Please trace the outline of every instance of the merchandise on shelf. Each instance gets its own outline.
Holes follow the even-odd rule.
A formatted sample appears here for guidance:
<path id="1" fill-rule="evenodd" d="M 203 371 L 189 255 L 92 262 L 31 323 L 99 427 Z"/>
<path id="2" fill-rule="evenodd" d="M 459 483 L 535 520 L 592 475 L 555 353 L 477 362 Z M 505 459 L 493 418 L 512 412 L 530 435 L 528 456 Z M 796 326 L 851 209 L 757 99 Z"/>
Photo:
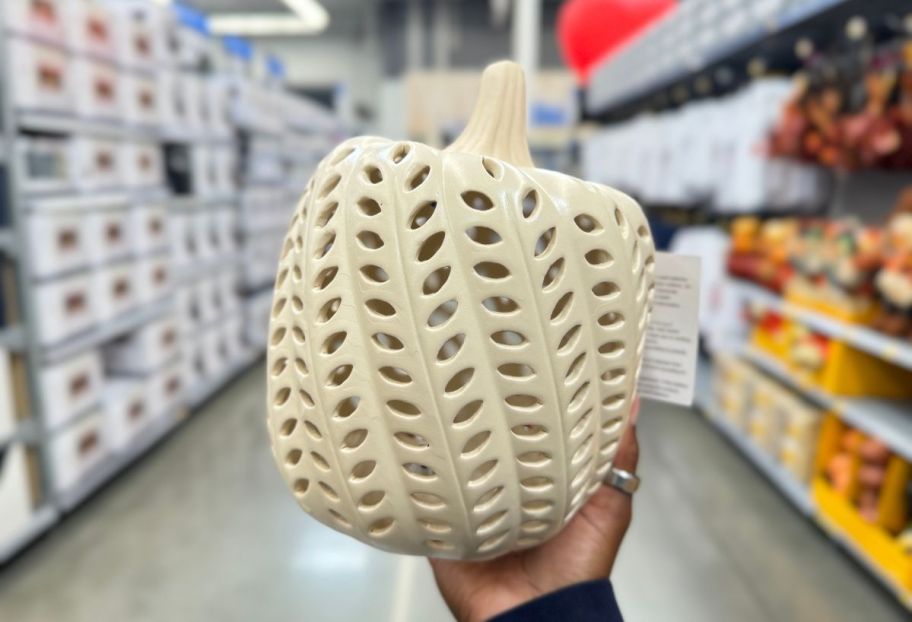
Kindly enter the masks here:
<path id="1" fill-rule="evenodd" d="M 782 79 L 764 79 L 755 82 L 734 95 L 718 99 L 691 103 L 676 111 L 645 115 L 599 130 L 583 143 L 582 165 L 586 178 L 615 185 L 651 204 L 666 205 L 705 204 L 720 212 L 735 213 L 762 210 L 815 210 L 827 199 L 830 184 L 828 176 L 816 167 L 794 161 L 771 159 L 765 148 L 766 139 L 779 108 L 792 89 L 790 83 Z"/>
<path id="2" fill-rule="evenodd" d="M 49 458 L 53 484 L 57 493 L 66 493 L 75 487 L 89 475 L 110 455 L 110 448 L 107 438 L 103 413 L 99 410 L 81 416 L 75 421 L 54 433 L 48 442 Z"/>
<path id="3" fill-rule="evenodd" d="M 912 339 L 912 187 L 903 193 L 888 223 L 886 232 L 887 244 L 883 260 L 883 266 L 876 278 L 876 288 L 883 304 L 882 312 L 873 325 L 878 329 L 893 336 Z"/>
<path id="4" fill-rule="evenodd" d="M 844 341 L 815 332 L 802 324 L 773 311 L 764 309 L 754 313 L 751 342 L 754 347 L 771 356 L 796 377 L 800 384 L 812 386 L 834 396 L 855 397 L 875 397 L 887 399 L 901 399 L 912 398 L 912 371 L 902 368 L 883 359 L 857 349 Z"/>
<path id="5" fill-rule="evenodd" d="M 912 464 L 894 453 L 882 440 L 870 437 L 850 427 L 834 416 L 828 416 L 824 422 L 814 469 L 813 495 L 818 506 L 823 524 L 846 539 L 863 552 L 865 558 L 896 585 L 901 592 L 912 593 L 912 547 L 908 546 L 908 535 L 912 526 Z"/>
<path id="6" fill-rule="evenodd" d="M 715 375 L 713 385 L 713 395 L 720 414 L 725 417 L 728 423 L 750 438 L 752 442 L 777 462 L 799 482 L 807 484 L 810 480 L 817 445 L 819 425 L 822 419 L 822 412 L 808 403 L 801 397 L 739 358 L 723 354 L 715 354 L 714 359 Z"/>
<path id="7" fill-rule="evenodd" d="M 797 158 L 835 168 L 850 170 L 875 168 L 912 169 L 912 39 L 901 46 L 901 53 L 897 55 L 895 45 L 883 50 L 871 50 L 868 66 L 861 68 L 852 63 L 836 63 L 824 59 L 808 69 L 811 76 L 804 76 L 796 80 L 796 88 L 791 98 L 783 107 L 779 121 L 771 134 L 771 151 L 776 155 Z M 864 84 L 864 96 L 860 102 L 857 92 L 850 90 L 857 84 Z"/>
<path id="8" fill-rule="evenodd" d="M 752 281 L 778 293 L 784 293 L 786 302 L 847 322 L 868 325 L 889 335 L 904 339 L 912 339 L 912 188 L 903 192 L 893 213 L 883 226 L 863 225 L 852 218 L 830 219 L 773 219 L 762 221 L 754 217 L 736 218 L 731 227 L 732 241 L 727 262 L 728 273 L 741 279 Z"/>

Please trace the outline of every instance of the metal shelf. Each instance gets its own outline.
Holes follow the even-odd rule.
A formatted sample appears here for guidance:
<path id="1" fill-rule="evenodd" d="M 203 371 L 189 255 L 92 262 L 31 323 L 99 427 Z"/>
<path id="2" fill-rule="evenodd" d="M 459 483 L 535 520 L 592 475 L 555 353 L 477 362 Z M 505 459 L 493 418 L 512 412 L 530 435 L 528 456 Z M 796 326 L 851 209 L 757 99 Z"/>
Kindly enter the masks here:
<path id="1" fill-rule="evenodd" d="M 25 350 L 27 343 L 27 337 L 24 329 L 21 324 L 16 324 L 11 326 L 0 328 L 0 346 L 7 350 L 19 352 Z"/>
<path id="2" fill-rule="evenodd" d="M 742 297 L 778 313 L 789 316 L 817 332 L 842 341 L 856 348 L 904 368 L 912 370 L 912 341 L 894 338 L 864 326 L 847 323 L 787 302 L 779 296 L 755 284 L 744 281 L 730 280 L 731 286 L 739 291 Z"/>
<path id="3" fill-rule="evenodd" d="M 853 558 L 890 590 L 907 609 L 912 609 L 912 593 L 901 586 L 891 577 L 887 575 L 875 564 L 870 561 L 865 553 L 836 525 L 823 514 L 819 514 L 816 521 L 820 528 L 836 542 Z"/>
<path id="4" fill-rule="evenodd" d="M 879 25 L 885 16 L 893 12 L 903 15 L 909 10 L 905 0 L 813 0 L 802 2 L 792 2 L 764 22 L 751 15 L 752 23 L 736 34 L 720 36 L 715 42 L 696 47 L 669 61 L 653 52 L 675 49 L 681 40 L 699 41 L 698 35 L 710 27 L 708 23 L 693 21 L 693 15 L 685 16 L 684 4 L 666 19 L 672 27 L 651 31 L 594 70 L 585 108 L 591 117 L 610 122 L 630 117 L 642 111 L 670 108 L 685 102 L 694 92 L 699 96 L 716 96 L 731 92 L 751 78 L 747 67 L 754 58 L 763 59 L 770 71 L 789 72 L 800 69 L 801 63 L 794 51 L 796 42 L 801 38 L 810 37 L 820 49 L 828 49 L 843 37 L 845 23 L 855 15 L 872 19 Z M 635 76 L 657 71 L 645 82 L 625 88 L 618 78 L 626 75 Z M 653 70 L 656 62 L 669 62 L 669 68 L 664 71 Z M 691 30 L 700 27 L 702 32 L 683 32 L 678 23 Z M 747 3 L 741 3 L 737 10 L 748 11 Z"/>
<path id="5" fill-rule="evenodd" d="M 173 306 L 170 299 L 155 304 L 144 306 L 104 323 L 89 331 L 67 340 L 59 344 L 43 347 L 42 361 L 48 365 L 68 358 L 85 350 L 95 347 L 112 340 L 164 315 Z"/>
<path id="6" fill-rule="evenodd" d="M 0 231 L 0 252 L 8 256 L 14 256 L 17 252 L 18 248 L 14 231 L 10 228 L 2 228 Z"/>
<path id="7" fill-rule="evenodd" d="M 46 531 L 58 520 L 59 516 L 58 512 L 48 504 L 45 504 L 32 515 L 32 519 L 28 526 L 19 534 L 8 541 L 0 544 L 0 565 L 2 565 L 14 556 L 22 549 Z"/>
<path id="8" fill-rule="evenodd" d="M 21 442 L 30 443 L 35 441 L 37 437 L 37 427 L 33 418 L 29 417 L 18 421 L 12 432 L 8 435 L 4 437 L 0 437 L 0 448 L 15 442 Z"/>
<path id="9" fill-rule="evenodd" d="M 912 459 L 912 403 L 903 401 L 845 398 L 834 396 L 797 377 L 774 358 L 753 348 L 746 348 L 743 352 L 744 356 L 758 367 L 783 383 L 800 392 L 821 406 L 831 411 L 851 425 L 883 441 L 895 451 L 908 459 Z"/>

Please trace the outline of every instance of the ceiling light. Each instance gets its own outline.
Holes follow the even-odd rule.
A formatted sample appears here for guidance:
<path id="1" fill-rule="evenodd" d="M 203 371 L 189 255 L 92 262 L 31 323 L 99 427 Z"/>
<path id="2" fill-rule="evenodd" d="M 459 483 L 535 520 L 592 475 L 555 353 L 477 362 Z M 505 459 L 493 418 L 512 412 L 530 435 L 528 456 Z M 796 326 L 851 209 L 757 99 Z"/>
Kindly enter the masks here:
<path id="1" fill-rule="evenodd" d="M 324 30 L 328 24 L 328 17 L 324 13 L 324 18 L 317 17 L 307 20 L 291 15 L 264 13 L 237 13 L 212 15 L 209 19 L 209 25 L 212 33 L 224 35 L 228 34 L 255 37 L 309 34 L 315 34 Z"/>

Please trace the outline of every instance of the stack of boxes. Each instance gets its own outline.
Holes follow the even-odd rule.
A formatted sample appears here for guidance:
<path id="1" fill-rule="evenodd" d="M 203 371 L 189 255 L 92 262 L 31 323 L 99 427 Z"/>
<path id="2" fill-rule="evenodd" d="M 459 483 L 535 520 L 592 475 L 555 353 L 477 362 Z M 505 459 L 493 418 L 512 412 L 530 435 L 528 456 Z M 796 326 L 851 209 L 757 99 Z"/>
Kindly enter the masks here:
<path id="1" fill-rule="evenodd" d="M 0 553 L 28 528 L 38 506 L 69 508 L 175 424 L 185 406 L 197 406 L 264 350 L 272 284 L 285 225 L 316 161 L 328 151 L 339 132 L 333 118 L 316 108 L 298 105 L 293 97 L 241 75 L 251 67 L 237 64 L 207 32 L 205 17 L 178 4 L 168 7 L 145 0 L 2 0 L 0 6 L 9 72 L 3 85 L 14 115 L 8 122 L 16 137 L 10 147 L 11 212 L 4 218 L 23 239 L 19 288 L 0 298 L 5 323 L 21 322 L 31 356 L 17 358 L 17 369 L 29 369 L 37 403 L 28 407 L 26 373 L 11 374 L 6 351 L 0 350 Z M 36 419 L 31 438 L 22 437 L 24 412 Z M 20 300 L 28 313 L 16 313 Z M 257 330 L 247 331 L 252 316 Z"/>
<path id="2" fill-rule="evenodd" d="M 783 466 L 798 481 L 808 485 L 811 478 L 823 413 L 795 393 L 739 358 L 718 353 L 714 358 L 715 381 L 713 390 L 715 402 L 719 406 L 717 415 L 725 418 L 726 423 L 751 439 L 754 444 Z"/>

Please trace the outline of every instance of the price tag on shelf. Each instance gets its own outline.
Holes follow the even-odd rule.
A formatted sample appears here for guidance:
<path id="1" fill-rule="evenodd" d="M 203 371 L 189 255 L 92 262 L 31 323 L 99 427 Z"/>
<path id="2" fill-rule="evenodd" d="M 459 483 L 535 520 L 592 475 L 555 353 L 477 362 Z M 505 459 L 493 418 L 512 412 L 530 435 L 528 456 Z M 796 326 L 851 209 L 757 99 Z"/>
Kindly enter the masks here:
<path id="1" fill-rule="evenodd" d="M 643 361 L 638 386 L 639 393 L 642 397 L 687 406 L 692 404 L 694 395 L 699 334 L 700 258 L 658 252 L 656 257 L 655 288 L 652 318 L 647 329 Z"/>

